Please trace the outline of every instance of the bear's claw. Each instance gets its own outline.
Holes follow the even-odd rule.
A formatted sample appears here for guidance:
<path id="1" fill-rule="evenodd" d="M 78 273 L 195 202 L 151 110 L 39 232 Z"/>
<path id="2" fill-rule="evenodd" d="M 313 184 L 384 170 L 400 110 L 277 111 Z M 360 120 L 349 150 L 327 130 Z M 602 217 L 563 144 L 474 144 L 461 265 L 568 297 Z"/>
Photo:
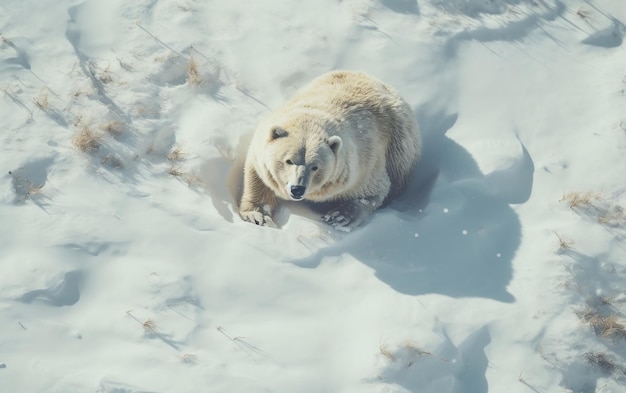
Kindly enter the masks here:
<path id="1" fill-rule="evenodd" d="M 345 231 L 350 229 L 353 219 L 344 213 L 338 210 L 334 210 L 329 212 L 321 217 L 323 221 L 330 225 L 339 230 Z"/>
<path id="2" fill-rule="evenodd" d="M 269 215 L 264 215 L 263 213 L 256 211 L 248 211 L 244 212 L 239 212 L 243 220 L 253 223 L 260 226 L 265 226 L 275 228 L 277 228 L 277 226 Z"/>

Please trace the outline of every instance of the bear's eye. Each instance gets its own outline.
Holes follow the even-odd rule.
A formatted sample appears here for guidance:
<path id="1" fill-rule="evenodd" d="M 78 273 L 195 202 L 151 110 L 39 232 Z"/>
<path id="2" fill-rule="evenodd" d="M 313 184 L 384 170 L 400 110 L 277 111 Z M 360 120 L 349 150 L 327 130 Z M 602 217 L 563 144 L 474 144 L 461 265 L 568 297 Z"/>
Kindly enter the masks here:
<path id="1" fill-rule="evenodd" d="M 310 169 L 313 171 L 317 171 L 319 169 L 318 166 L 314 166 Z"/>
<path id="2" fill-rule="evenodd" d="M 286 164 L 290 165 L 294 165 L 293 164 L 292 160 L 288 159 L 286 160 Z"/>

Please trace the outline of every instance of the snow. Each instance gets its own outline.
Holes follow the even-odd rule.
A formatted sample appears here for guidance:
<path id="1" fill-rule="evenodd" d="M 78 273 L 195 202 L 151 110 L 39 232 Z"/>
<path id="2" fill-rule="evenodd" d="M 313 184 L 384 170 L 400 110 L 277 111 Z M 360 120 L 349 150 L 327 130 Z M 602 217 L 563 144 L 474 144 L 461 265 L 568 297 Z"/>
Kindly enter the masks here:
<path id="1" fill-rule="evenodd" d="M 626 149 L 626 5 L 614 0 L 380 0 L 233 2 L 182 0 L 97 1 L 5 0 L 0 6 L 1 167 L 0 184 L 0 392 L 89 392 L 112 393 L 165 392 L 428 392 L 436 393 L 531 392 L 623 392 L 626 384 L 626 230 L 625 197 Z M 396 87 L 414 110 L 424 138 L 424 155 L 406 192 L 354 231 L 343 234 L 323 224 L 319 215 L 297 202 L 285 202 L 275 218 L 280 229 L 256 227 L 239 219 L 236 203 L 247 140 L 258 121 L 315 76 L 334 69 L 362 69 Z"/>

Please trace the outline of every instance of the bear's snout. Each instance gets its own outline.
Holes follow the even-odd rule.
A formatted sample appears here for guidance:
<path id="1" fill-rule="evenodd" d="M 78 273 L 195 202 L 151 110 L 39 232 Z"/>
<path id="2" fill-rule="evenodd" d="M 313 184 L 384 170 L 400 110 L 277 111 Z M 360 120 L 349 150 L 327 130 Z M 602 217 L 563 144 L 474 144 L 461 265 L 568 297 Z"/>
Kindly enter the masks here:
<path id="1" fill-rule="evenodd" d="M 303 197 L 305 193 L 306 188 L 303 186 L 295 185 L 290 187 L 289 191 L 290 197 L 294 200 L 301 200 Z"/>

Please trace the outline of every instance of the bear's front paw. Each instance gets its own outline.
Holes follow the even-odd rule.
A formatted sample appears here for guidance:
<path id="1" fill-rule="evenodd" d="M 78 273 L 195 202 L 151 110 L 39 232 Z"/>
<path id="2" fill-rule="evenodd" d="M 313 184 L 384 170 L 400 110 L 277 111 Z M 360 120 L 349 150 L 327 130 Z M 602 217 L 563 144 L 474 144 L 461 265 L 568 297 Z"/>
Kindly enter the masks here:
<path id="1" fill-rule="evenodd" d="M 240 214 L 243 220 L 262 226 L 272 227 L 273 228 L 277 228 L 277 225 L 273 221 L 271 217 L 259 211 L 241 211 Z"/>
<path id="2" fill-rule="evenodd" d="M 332 226 L 336 229 L 347 232 L 351 230 L 352 226 L 352 218 L 344 212 L 338 209 L 335 209 L 330 211 L 321 217 L 323 221 Z"/>
<path id="3" fill-rule="evenodd" d="M 321 217 L 323 221 L 332 226 L 338 230 L 349 232 L 354 228 L 360 225 L 380 204 L 367 199 L 362 198 L 357 200 L 348 201 L 344 202 L 336 208 L 331 210 Z"/>
<path id="4" fill-rule="evenodd" d="M 359 225 L 367 215 L 359 205 L 354 203 L 345 203 L 322 216 L 322 220 L 333 227 L 338 230 L 349 232 L 355 227 Z"/>

